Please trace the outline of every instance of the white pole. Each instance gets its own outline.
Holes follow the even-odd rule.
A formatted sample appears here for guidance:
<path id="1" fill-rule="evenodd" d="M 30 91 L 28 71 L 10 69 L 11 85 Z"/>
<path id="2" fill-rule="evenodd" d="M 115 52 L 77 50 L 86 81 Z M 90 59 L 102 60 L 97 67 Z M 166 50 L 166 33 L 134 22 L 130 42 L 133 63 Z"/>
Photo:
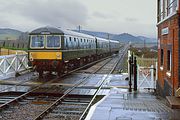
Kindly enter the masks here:
<path id="1" fill-rule="evenodd" d="M 158 62 L 156 62 L 156 73 L 155 84 L 155 88 L 156 90 L 156 85 L 158 78 Z"/>
<path id="2" fill-rule="evenodd" d="M 128 62 L 127 60 L 128 64 L 128 73 L 130 76 L 130 73 L 129 66 L 130 68 L 129 63 L 129 58 L 131 55 L 131 53 L 129 49 L 128 51 Z"/>
<path id="3" fill-rule="evenodd" d="M 155 83 L 154 76 L 154 66 L 152 64 L 150 68 L 151 74 L 151 87 L 154 88 L 155 88 L 154 83 Z"/>
<path id="4" fill-rule="evenodd" d="M 139 65 L 137 63 L 137 86 L 139 89 L 140 78 L 139 73 L 140 69 L 139 71 Z"/>

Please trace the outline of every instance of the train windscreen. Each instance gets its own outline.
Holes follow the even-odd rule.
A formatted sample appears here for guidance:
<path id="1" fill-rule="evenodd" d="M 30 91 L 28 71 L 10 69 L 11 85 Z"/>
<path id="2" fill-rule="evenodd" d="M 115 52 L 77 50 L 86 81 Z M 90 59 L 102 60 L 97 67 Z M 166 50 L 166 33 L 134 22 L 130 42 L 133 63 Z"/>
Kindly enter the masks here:
<path id="1" fill-rule="evenodd" d="M 32 36 L 31 39 L 31 47 L 34 48 L 44 48 L 44 41 L 45 37 L 40 35 L 36 36 Z"/>
<path id="2" fill-rule="evenodd" d="M 60 36 L 47 36 L 47 48 L 60 48 Z"/>

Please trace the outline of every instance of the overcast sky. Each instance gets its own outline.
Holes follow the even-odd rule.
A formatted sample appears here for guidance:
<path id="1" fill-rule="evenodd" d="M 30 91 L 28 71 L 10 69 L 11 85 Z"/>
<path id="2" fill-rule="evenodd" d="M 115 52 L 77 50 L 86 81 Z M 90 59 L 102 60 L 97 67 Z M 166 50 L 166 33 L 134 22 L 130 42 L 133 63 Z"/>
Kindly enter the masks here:
<path id="1" fill-rule="evenodd" d="M 135 35 L 144 35 L 150 37 L 156 37 L 156 0 L 0 0 L 0 28 L 7 28 L 5 27 L 17 29 L 23 31 L 30 31 L 38 27 L 47 26 L 53 26 L 66 28 L 73 29 L 77 28 L 78 25 L 82 25 L 82 29 L 105 32 L 114 33 L 129 33 Z"/>

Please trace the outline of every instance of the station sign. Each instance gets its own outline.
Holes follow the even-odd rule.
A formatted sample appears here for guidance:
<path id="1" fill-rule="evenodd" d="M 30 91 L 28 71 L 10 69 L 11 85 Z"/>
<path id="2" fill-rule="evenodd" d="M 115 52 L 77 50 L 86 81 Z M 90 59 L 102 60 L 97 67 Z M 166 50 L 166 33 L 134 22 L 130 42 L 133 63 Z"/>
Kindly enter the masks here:
<path id="1" fill-rule="evenodd" d="M 164 27 L 161 31 L 161 35 L 167 35 L 169 32 L 169 28 L 167 26 L 165 29 Z"/>

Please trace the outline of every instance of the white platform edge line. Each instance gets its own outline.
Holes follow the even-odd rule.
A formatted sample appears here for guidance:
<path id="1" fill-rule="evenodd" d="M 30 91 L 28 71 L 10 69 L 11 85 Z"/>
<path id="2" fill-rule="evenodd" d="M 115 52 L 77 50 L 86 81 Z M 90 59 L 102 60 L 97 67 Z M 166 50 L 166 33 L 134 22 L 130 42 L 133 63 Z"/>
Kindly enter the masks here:
<path id="1" fill-rule="evenodd" d="M 107 95 L 102 99 L 91 107 L 89 111 L 87 116 L 86 116 L 85 120 L 91 120 L 92 116 L 94 113 L 94 112 L 99 104 L 101 104 L 110 94 L 110 93 Z"/>

